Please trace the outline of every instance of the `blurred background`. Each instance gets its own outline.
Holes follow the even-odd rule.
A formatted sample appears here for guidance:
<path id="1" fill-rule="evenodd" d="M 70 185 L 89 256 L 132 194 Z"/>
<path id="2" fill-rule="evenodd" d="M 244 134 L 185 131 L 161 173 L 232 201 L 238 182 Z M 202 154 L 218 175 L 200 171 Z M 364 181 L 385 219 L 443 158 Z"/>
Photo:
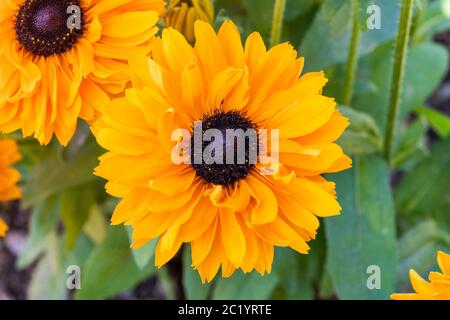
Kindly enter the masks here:
<path id="1" fill-rule="evenodd" d="M 92 174 L 102 150 L 96 144 L 87 126 L 81 123 L 75 137 L 66 150 L 54 143 L 42 148 L 33 139 L 22 139 L 20 134 L 8 136 L 18 140 L 23 159 L 16 167 L 22 172 L 21 186 L 24 194 L 22 201 L 0 204 L 0 215 L 11 228 L 6 238 L 0 240 L 0 299 L 343 299 L 387 299 L 392 292 L 411 292 L 408 271 L 411 267 L 424 277 L 430 270 L 437 270 L 435 255 L 438 249 L 450 253 L 450 77 L 449 70 L 450 32 L 450 0 L 415 0 L 411 38 L 402 85 L 403 89 L 392 160 L 389 166 L 381 157 L 389 103 L 395 44 L 400 16 L 401 0 L 360 0 L 357 20 L 352 14 L 352 0 L 287 0 L 281 40 L 290 42 L 306 60 L 306 72 L 325 70 L 330 81 L 324 94 L 335 97 L 352 123 L 340 143 L 354 159 L 354 169 L 330 177 L 337 183 L 338 196 L 343 208 L 342 216 L 324 220 L 309 255 L 304 256 L 280 247 L 276 250 L 272 275 L 262 278 L 257 274 L 236 273 L 231 279 L 216 278 L 212 284 L 203 285 L 196 272 L 191 269 L 188 247 L 167 265 L 159 270 L 153 268 L 155 241 L 134 252 L 129 247 L 130 229 L 109 226 L 110 215 L 118 200 L 106 196 L 103 181 Z M 226 18 L 237 22 L 244 38 L 253 31 L 259 31 L 270 45 L 274 0 L 216 0 L 214 25 L 219 26 Z M 354 84 L 350 98 L 345 96 L 347 73 L 356 20 L 359 35 Z M 67 268 L 73 264 L 81 269 L 81 290 L 69 290 L 66 285 Z M 369 266 L 380 267 L 381 287 L 370 291 L 366 284 Z M 380 9 L 380 28 L 370 29 L 367 20 L 373 18 L 373 4 Z"/>

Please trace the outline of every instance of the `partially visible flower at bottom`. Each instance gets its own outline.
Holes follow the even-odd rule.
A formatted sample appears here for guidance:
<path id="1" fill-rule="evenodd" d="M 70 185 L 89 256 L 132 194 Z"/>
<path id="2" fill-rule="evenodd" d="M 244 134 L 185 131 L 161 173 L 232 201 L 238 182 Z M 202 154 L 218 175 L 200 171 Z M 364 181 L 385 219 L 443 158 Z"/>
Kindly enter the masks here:
<path id="1" fill-rule="evenodd" d="M 105 186 L 108 193 L 123 200 L 116 208 L 112 220 L 113 225 L 125 224 L 133 226 L 133 247 L 138 248 L 152 239 L 159 238 L 155 257 L 158 268 L 174 257 L 184 242 L 191 245 L 192 265 L 199 273 L 203 281 L 211 281 L 222 267 L 223 277 L 230 277 L 238 268 L 247 273 L 255 269 L 262 275 L 271 271 L 275 246 L 288 247 L 305 254 L 310 250 L 307 242 L 315 238 L 320 218 L 339 214 L 341 208 L 336 199 L 335 185 L 320 175 L 340 171 L 351 167 L 351 160 L 335 142 L 348 125 L 348 120 L 339 113 L 334 99 L 321 95 L 327 80 L 323 72 L 315 72 L 302 75 L 303 61 L 291 45 L 285 43 L 267 50 L 259 33 L 251 34 L 243 48 L 238 28 L 231 22 L 225 22 L 217 34 L 209 23 L 197 21 L 195 25 L 196 43 L 194 49 L 179 32 L 170 28 L 164 30 L 161 39 L 156 37 L 151 58 L 139 55 L 130 60 L 133 73 L 133 88 L 126 90 L 126 96 L 115 100 L 105 108 L 105 113 L 95 126 L 97 141 L 109 152 L 102 156 L 95 173 L 109 181 Z M 248 158 L 252 150 L 247 142 L 242 163 L 222 164 L 195 160 L 197 154 L 206 153 L 210 146 L 195 145 L 195 138 L 185 142 L 194 144 L 194 162 L 177 164 L 172 157 L 178 143 L 174 137 L 180 129 L 190 130 L 202 121 L 204 130 L 211 132 L 266 130 L 279 133 L 279 153 L 275 152 L 273 175 L 265 175 L 267 167 L 262 163 L 253 164 Z M 233 159 L 240 155 L 232 147 L 227 156 Z M 225 140 L 223 145 L 232 144 L 231 140 Z M 216 139 L 214 144 L 218 147 L 222 144 Z"/>
<path id="2" fill-rule="evenodd" d="M 15 169 L 10 166 L 15 163 L 21 159 L 21 156 L 17 144 L 14 140 L 5 139 L 0 141 L 0 202 L 4 202 L 19 199 L 21 196 L 21 192 L 20 188 L 16 184 L 20 178 L 20 173 Z M 0 217 L 0 237 L 4 237 L 8 229 L 8 227 L 4 221 Z"/>
<path id="3" fill-rule="evenodd" d="M 450 254 L 439 251 L 437 255 L 437 261 L 442 273 L 436 272 L 430 272 L 429 277 L 429 283 L 425 280 L 415 271 L 411 269 L 409 273 L 412 286 L 415 292 L 416 293 L 398 294 L 392 294 L 391 298 L 395 300 L 450 300 Z"/>

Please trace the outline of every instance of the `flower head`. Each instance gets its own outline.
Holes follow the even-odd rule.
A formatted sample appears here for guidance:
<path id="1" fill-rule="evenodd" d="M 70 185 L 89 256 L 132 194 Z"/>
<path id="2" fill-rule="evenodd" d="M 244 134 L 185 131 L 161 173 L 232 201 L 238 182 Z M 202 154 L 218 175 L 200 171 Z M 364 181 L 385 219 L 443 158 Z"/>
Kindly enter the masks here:
<path id="1" fill-rule="evenodd" d="M 437 255 L 437 261 L 442 273 L 436 272 L 431 272 L 429 275 L 429 282 L 423 279 L 418 273 L 413 270 L 409 272 L 411 283 L 416 293 L 404 294 L 392 294 L 391 298 L 395 300 L 450 300 L 450 254 L 439 251 Z"/>
<path id="2" fill-rule="evenodd" d="M 17 144 L 14 140 L 5 139 L 0 141 L 0 202 L 15 200 L 21 198 L 21 191 L 16 185 L 20 178 L 20 173 L 15 169 L 10 166 L 15 163 L 21 159 Z M 0 217 L 0 237 L 4 237 L 8 229 L 8 228 L 4 221 Z"/>
<path id="3" fill-rule="evenodd" d="M 0 69 L 0 131 L 9 132 L 22 129 L 24 136 L 34 135 L 42 144 L 48 144 L 54 133 L 63 145 L 67 144 L 75 131 L 78 118 L 90 121 L 95 119 L 109 100 L 108 95 L 122 92 L 130 79 L 127 60 L 130 49 L 144 54 L 149 52 L 152 39 L 157 30 L 155 26 L 159 15 L 164 11 L 164 0 L 156 0 L 11 0 L 0 2 L 0 57 L 2 62 Z"/>
<path id="4" fill-rule="evenodd" d="M 214 19 L 214 8 L 211 0 L 171 0 L 164 18 L 166 26 L 174 28 L 183 34 L 191 43 L 195 41 L 194 30 L 194 25 L 195 21 L 199 20 L 212 23 Z"/>
<path id="5" fill-rule="evenodd" d="M 160 238 L 156 250 L 156 266 L 162 266 L 175 255 L 183 243 L 191 243 L 193 267 L 198 270 L 203 281 L 212 281 L 221 266 L 223 276 L 228 277 L 237 269 L 249 272 L 255 269 L 262 275 L 271 271 L 274 246 L 290 247 L 301 253 L 308 253 L 308 241 L 315 238 L 320 217 L 336 215 L 341 209 L 336 199 L 334 183 L 326 181 L 321 174 L 339 171 L 351 167 L 351 161 L 335 143 L 349 123 L 336 109 L 334 99 L 323 96 L 321 92 L 327 80 L 322 72 L 308 73 L 302 76 L 303 58 L 297 58 L 297 52 L 287 43 L 267 50 L 259 33 L 250 34 L 243 49 L 239 32 L 233 22 L 224 22 L 217 35 L 209 23 L 197 21 L 195 25 L 196 43 L 194 49 L 180 33 L 173 29 L 164 29 L 161 39 L 156 37 L 151 58 L 135 55 L 130 62 L 133 72 L 133 88 L 127 90 L 124 98 L 115 99 L 107 107 L 95 130 L 98 142 L 109 152 L 102 156 L 96 174 L 108 180 L 107 192 L 122 199 L 112 217 L 113 224 L 125 224 L 133 226 L 133 247 L 139 247 L 154 238 Z M 241 146 L 226 133 L 242 133 Z M 259 160 L 255 163 L 255 149 Z"/>

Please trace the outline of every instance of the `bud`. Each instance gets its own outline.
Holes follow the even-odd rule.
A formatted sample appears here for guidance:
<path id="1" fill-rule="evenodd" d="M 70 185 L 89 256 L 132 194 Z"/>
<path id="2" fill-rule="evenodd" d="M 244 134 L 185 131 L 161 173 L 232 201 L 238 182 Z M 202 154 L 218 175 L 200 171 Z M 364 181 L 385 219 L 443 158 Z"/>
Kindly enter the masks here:
<path id="1" fill-rule="evenodd" d="M 191 43 L 195 42 L 194 29 L 194 22 L 198 20 L 204 21 L 212 24 L 214 17 L 214 8 L 211 0 L 171 0 L 169 4 L 168 9 L 164 18 L 164 21 L 167 27 L 171 27 L 177 30 L 185 36 L 187 40 Z"/>

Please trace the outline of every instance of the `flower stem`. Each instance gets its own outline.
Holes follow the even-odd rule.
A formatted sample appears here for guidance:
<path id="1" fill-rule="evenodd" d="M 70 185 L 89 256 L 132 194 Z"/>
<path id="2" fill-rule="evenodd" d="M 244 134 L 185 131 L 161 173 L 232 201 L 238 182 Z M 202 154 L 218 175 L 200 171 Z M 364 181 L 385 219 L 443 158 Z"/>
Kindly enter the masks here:
<path id="1" fill-rule="evenodd" d="M 347 68 L 345 78 L 344 86 L 342 103 L 346 106 L 350 107 L 353 95 L 353 91 L 357 68 L 359 48 L 361 35 L 359 13 L 359 0 L 352 0 L 352 25 L 353 23 L 349 54 L 347 62 Z"/>
<path id="2" fill-rule="evenodd" d="M 285 10 L 286 4 L 286 0 L 275 0 L 274 12 L 273 17 L 272 23 L 271 40 L 271 46 L 274 46 L 280 43 L 282 34 L 283 26 L 283 21 Z"/>
<path id="3" fill-rule="evenodd" d="M 402 0 L 402 6 L 401 15 L 395 50 L 394 63 L 391 85 L 388 116 L 384 145 L 384 155 L 386 160 L 391 164 L 392 157 L 397 118 L 401 100 L 403 80 L 404 76 L 406 59 L 407 59 L 407 53 L 410 36 L 412 20 L 412 12 L 413 0 Z"/>

